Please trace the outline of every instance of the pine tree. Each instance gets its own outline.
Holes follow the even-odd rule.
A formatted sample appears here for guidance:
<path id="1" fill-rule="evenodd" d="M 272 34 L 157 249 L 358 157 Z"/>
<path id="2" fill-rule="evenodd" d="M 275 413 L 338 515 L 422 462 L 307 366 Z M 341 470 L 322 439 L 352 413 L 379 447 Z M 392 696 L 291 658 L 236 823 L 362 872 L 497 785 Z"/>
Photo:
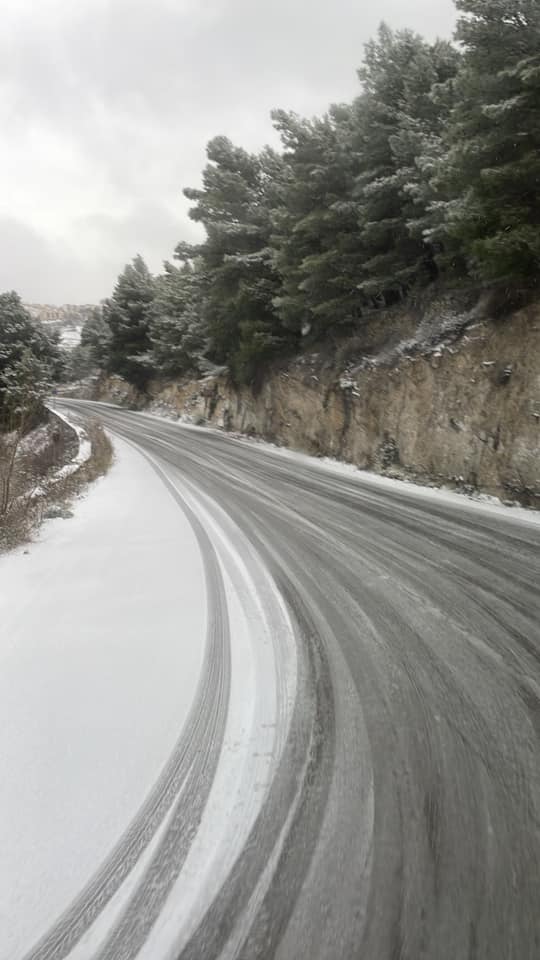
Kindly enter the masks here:
<path id="1" fill-rule="evenodd" d="M 108 366 L 111 336 L 111 331 L 103 315 L 103 307 L 94 307 L 84 323 L 81 332 L 80 342 L 69 352 L 67 378 L 72 381 L 87 377 Z"/>
<path id="2" fill-rule="evenodd" d="M 284 325 L 299 337 L 302 331 L 312 331 L 315 335 L 336 325 L 354 322 L 360 317 L 364 299 L 358 291 L 359 265 L 366 253 L 358 237 L 358 209 L 352 195 L 357 162 L 352 146 L 352 112 L 350 106 L 333 106 L 326 116 L 320 119 L 306 120 L 286 111 L 274 111 L 274 124 L 282 138 L 286 173 L 274 215 L 274 233 L 272 242 L 276 249 L 275 261 L 283 287 L 274 301 Z"/>
<path id="3" fill-rule="evenodd" d="M 208 358 L 219 364 L 227 364 L 235 377 L 244 382 L 253 380 L 261 363 L 268 359 L 283 342 L 272 303 L 278 281 L 273 265 L 273 252 L 269 244 L 271 229 L 271 195 L 280 158 L 268 148 L 259 157 L 236 147 L 226 137 L 217 137 L 208 144 L 207 154 L 209 162 L 203 172 L 203 189 L 185 189 L 184 194 L 195 203 L 190 212 L 192 219 L 203 223 L 207 234 L 206 240 L 199 248 L 202 271 L 206 278 L 206 289 L 202 304 L 202 319 L 209 333 Z"/>
<path id="4" fill-rule="evenodd" d="M 28 394 L 26 372 L 33 369 L 39 373 L 39 382 L 56 380 L 60 378 L 63 372 L 64 358 L 57 339 L 49 336 L 41 324 L 33 320 L 28 312 L 23 306 L 19 296 L 14 292 L 0 293 L 0 424 L 5 416 L 9 389 L 10 403 L 16 395 L 18 375 L 25 375 L 25 390 Z"/>
<path id="5" fill-rule="evenodd" d="M 112 297 L 103 303 L 103 318 L 111 333 L 108 349 L 108 371 L 119 374 L 137 386 L 144 387 L 151 373 L 150 355 L 151 347 L 149 328 L 151 309 L 155 294 L 155 281 L 142 257 L 138 255 L 127 265 L 117 281 Z"/>
<path id="6" fill-rule="evenodd" d="M 98 368 L 106 366 L 109 354 L 112 332 L 105 318 L 101 307 L 94 307 L 88 318 L 83 325 L 81 332 L 80 345 L 84 348 L 88 348 L 89 359 L 94 366 Z"/>
<path id="7" fill-rule="evenodd" d="M 38 356 L 27 346 L 19 357 L 3 368 L 0 378 L 0 392 L 4 411 L 9 411 L 9 415 L 13 423 L 21 424 L 27 422 L 41 406 L 50 390 L 52 385 L 51 366 Z"/>
<path id="8" fill-rule="evenodd" d="M 455 77 L 459 57 L 450 44 L 440 41 L 430 45 L 419 36 L 409 31 L 395 33 L 383 24 L 379 29 L 378 38 L 366 45 L 364 66 L 358 71 L 364 90 L 355 103 L 358 132 L 356 143 L 361 169 L 356 182 L 361 240 L 369 253 L 363 265 L 359 287 L 375 303 L 390 303 L 403 297 L 413 283 L 433 278 L 433 249 L 424 241 L 423 232 L 428 197 L 424 189 L 425 175 L 420 158 L 435 148 L 446 120 L 444 113 L 445 98 L 439 92 Z"/>
<path id="9" fill-rule="evenodd" d="M 537 282 L 540 276 L 540 6 L 536 0 L 457 0 L 457 7 L 466 15 L 459 20 L 456 36 L 464 47 L 464 60 L 457 87 L 458 100 L 448 132 L 448 148 L 439 169 L 438 184 L 444 198 L 444 226 L 451 240 L 462 247 L 474 275 L 487 280 L 503 279 L 525 285 Z"/>
<path id="10" fill-rule="evenodd" d="M 202 317 L 203 305 L 204 275 L 200 264 L 197 259 L 197 248 L 179 244 L 175 256 L 181 263 L 180 268 L 168 262 L 164 263 L 164 273 L 156 279 L 156 294 L 151 313 L 150 332 L 153 362 L 158 370 L 168 376 L 199 372 L 201 358 L 207 345 L 206 329 Z"/>

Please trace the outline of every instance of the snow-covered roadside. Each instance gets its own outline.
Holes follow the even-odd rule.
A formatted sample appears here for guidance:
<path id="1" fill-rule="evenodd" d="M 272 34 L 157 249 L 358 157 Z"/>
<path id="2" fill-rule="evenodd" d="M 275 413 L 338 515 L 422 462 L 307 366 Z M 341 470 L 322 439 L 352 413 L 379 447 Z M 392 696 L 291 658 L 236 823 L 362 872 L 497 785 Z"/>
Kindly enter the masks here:
<path id="1" fill-rule="evenodd" d="M 428 486 L 408 480 L 389 477 L 359 468 L 352 464 L 326 457 L 320 458 L 312 456 L 256 439 L 245 438 L 235 434 L 235 442 L 251 444 L 256 443 L 269 452 L 285 457 L 301 464 L 344 476 L 365 486 L 396 491 L 402 495 L 431 500 L 435 503 L 444 503 L 457 507 L 494 514 L 503 519 L 518 520 L 535 525 L 540 525 L 540 511 L 515 505 L 509 506 L 496 497 L 481 493 L 469 494 L 442 487 Z"/>
<path id="2" fill-rule="evenodd" d="M 201 669 L 206 629 L 206 600 L 202 559 L 190 525 L 153 470 L 128 444 L 115 441 L 116 461 L 108 474 L 93 485 L 86 499 L 77 502 L 73 519 L 46 521 L 37 543 L 0 558 L 0 763 L 4 780 L 0 796 L 0 960 L 15 960 L 44 932 L 101 863 L 147 795 L 174 746 L 189 709 Z"/>
<path id="3" fill-rule="evenodd" d="M 258 437 L 250 437 L 234 432 L 227 432 L 215 426 L 196 425 L 182 416 L 175 416 L 153 410 L 152 412 L 140 412 L 141 416 L 176 424 L 183 429 L 226 436 L 236 443 L 248 445 L 255 445 L 266 452 L 286 458 L 308 467 L 312 467 L 343 476 L 362 484 L 398 492 L 402 495 L 433 500 L 432 501 L 494 514 L 503 519 L 517 520 L 534 525 L 540 525 L 540 511 L 521 507 L 517 505 L 509 506 L 496 497 L 481 493 L 469 494 L 444 487 L 429 486 L 404 479 L 385 476 L 330 457 L 317 457 L 266 441 Z"/>
<path id="4" fill-rule="evenodd" d="M 200 519 L 216 550 L 224 581 L 230 630 L 231 676 L 231 694 L 221 756 L 202 819 L 180 875 L 172 884 L 160 915 L 140 953 L 141 960 L 177 953 L 199 921 L 226 878 L 246 840 L 264 800 L 279 761 L 288 730 L 296 689 L 296 650 L 294 634 L 283 600 L 257 554 L 234 523 L 221 508 L 189 483 L 177 469 L 167 467 L 167 476 L 179 496 Z M 170 850 L 171 840 L 166 837 L 168 825 L 175 815 L 174 808 L 128 879 L 71 953 L 70 960 L 92 960 L 125 910 L 130 908 L 130 898 L 140 882 L 144 887 L 146 869 L 160 846 Z M 165 876 L 156 883 L 166 885 L 169 879 Z"/>
<path id="5" fill-rule="evenodd" d="M 73 474 L 90 459 L 92 452 L 92 448 L 91 443 L 84 428 L 76 422 L 73 417 L 69 417 L 63 412 L 51 405 L 46 406 L 50 412 L 60 419 L 77 434 L 78 442 L 78 453 L 71 461 L 63 466 L 54 476 L 54 483 Z"/>
<path id="6" fill-rule="evenodd" d="M 178 956 L 203 916 L 208 903 L 217 895 L 245 844 L 277 770 L 288 732 L 296 695 L 297 673 L 296 642 L 289 614 L 280 593 L 257 553 L 240 530 L 221 507 L 198 490 L 177 471 L 175 480 L 191 507 L 202 521 L 217 551 L 224 577 L 231 630 L 232 678 L 230 704 L 222 756 L 200 827 L 181 874 L 171 892 L 159 918 L 140 953 L 140 960 L 152 960 L 160 956 Z"/>

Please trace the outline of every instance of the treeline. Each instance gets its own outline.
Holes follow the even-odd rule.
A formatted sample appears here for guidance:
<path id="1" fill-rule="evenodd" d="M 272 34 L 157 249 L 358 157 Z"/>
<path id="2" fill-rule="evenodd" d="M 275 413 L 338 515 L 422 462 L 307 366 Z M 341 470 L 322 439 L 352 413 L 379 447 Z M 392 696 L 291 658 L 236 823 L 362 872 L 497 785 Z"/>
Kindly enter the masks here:
<path id="1" fill-rule="evenodd" d="M 64 378 L 66 369 L 66 359 L 57 334 L 49 335 L 41 324 L 33 319 L 15 292 L 0 293 L 0 432 L 23 431 L 37 413 L 43 401 L 51 389 L 51 384 Z"/>
<path id="2" fill-rule="evenodd" d="M 153 374 L 177 375 L 225 365 L 237 381 L 251 382 L 273 356 L 298 349 L 303 338 L 357 329 L 372 310 L 404 300 L 413 289 L 435 281 L 455 283 L 464 278 L 485 282 L 500 281 L 523 290 L 536 284 L 540 275 L 540 5 L 539 0 L 455 0 L 460 13 L 454 43 L 439 40 L 431 44 L 409 31 L 395 33 L 384 25 L 366 48 L 360 73 L 361 93 L 352 103 L 332 106 L 324 116 L 308 120 L 280 110 L 272 114 L 283 148 L 252 154 L 219 136 L 209 142 L 201 188 L 183 190 L 192 203 L 190 217 L 205 227 L 206 239 L 198 245 L 179 244 L 161 276 L 152 276 L 139 256 L 120 275 L 113 294 L 83 329 L 82 357 L 143 386 Z"/>

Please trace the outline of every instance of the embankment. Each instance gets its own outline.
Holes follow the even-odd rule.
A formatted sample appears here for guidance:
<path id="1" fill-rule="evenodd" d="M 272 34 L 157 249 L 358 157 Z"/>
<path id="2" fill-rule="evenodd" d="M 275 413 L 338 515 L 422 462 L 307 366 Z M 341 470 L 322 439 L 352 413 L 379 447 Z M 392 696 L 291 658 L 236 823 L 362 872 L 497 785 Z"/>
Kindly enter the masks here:
<path id="1" fill-rule="evenodd" d="M 95 393 L 99 398 L 160 411 L 258 437 L 316 455 L 339 458 L 366 469 L 428 483 L 480 491 L 533 506 L 540 507 L 540 304 L 536 303 L 495 320 L 492 298 L 465 308 L 448 297 L 425 307 L 396 309 L 391 316 L 380 314 L 367 323 L 359 336 L 274 366 L 258 388 L 236 387 L 223 375 L 198 380 L 152 381 L 144 397 L 117 378 L 102 378 Z"/>

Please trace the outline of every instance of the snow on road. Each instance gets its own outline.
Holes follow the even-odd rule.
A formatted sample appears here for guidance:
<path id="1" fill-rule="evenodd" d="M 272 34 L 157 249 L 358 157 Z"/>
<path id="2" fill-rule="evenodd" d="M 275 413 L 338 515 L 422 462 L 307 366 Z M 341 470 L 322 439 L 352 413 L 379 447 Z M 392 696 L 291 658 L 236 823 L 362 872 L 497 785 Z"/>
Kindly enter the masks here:
<path id="1" fill-rule="evenodd" d="M 257 436 L 250 436 L 237 432 L 227 432 L 215 425 L 197 425 L 179 415 L 170 414 L 153 408 L 151 412 L 138 413 L 139 418 L 179 424 L 182 430 L 189 430 L 202 435 L 226 435 L 230 441 L 247 448 L 257 448 L 266 453 L 289 460 L 292 464 L 309 469 L 318 469 L 358 483 L 365 487 L 371 487 L 384 493 L 394 491 L 399 497 L 432 501 L 433 506 L 447 505 L 483 513 L 490 513 L 502 520 L 521 521 L 529 525 L 540 525 L 540 511 L 519 506 L 517 502 L 510 505 L 501 501 L 498 497 L 479 492 L 469 493 L 446 486 L 429 486 L 421 482 L 380 474 L 372 470 L 363 469 L 352 463 L 327 456 L 317 456 L 274 443 Z M 88 405 L 96 409 L 102 408 L 119 409 L 115 404 L 93 402 Z M 82 407 L 86 401 L 77 401 Z"/>
<path id="2" fill-rule="evenodd" d="M 203 819 L 181 875 L 171 892 L 159 918 L 140 954 L 140 960 L 152 960 L 156 957 L 178 956 L 203 916 L 208 904 L 219 891 L 249 835 L 281 758 L 294 704 L 297 679 L 296 645 L 292 625 L 281 595 L 249 541 L 218 505 L 177 474 L 176 481 L 182 483 L 183 495 L 200 517 L 216 548 L 224 576 L 231 629 L 232 684 L 222 760 L 218 768 Z"/>
<path id="3" fill-rule="evenodd" d="M 165 873 L 159 884 L 167 885 L 169 891 L 153 929 L 140 953 L 141 960 L 176 954 L 202 919 L 210 901 L 224 883 L 254 824 L 281 756 L 294 702 L 296 683 L 296 657 L 293 630 L 281 596 L 249 542 L 219 506 L 190 485 L 176 470 L 170 470 L 167 478 L 186 505 L 198 515 L 216 550 L 225 585 L 231 645 L 231 691 L 221 756 L 202 819 L 180 875 L 170 882 Z M 117 923 L 133 909 L 130 898 L 145 881 L 145 872 L 151 869 L 150 847 L 133 871 L 131 876 L 70 954 L 70 960 L 89 960 L 102 954 L 109 935 Z M 169 848 L 168 829 L 176 813 L 172 810 L 150 846 L 160 861 L 159 847 Z M 184 810 L 182 816 L 187 826 L 189 814 Z"/>
<path id="4" fill-rule="evenodd" d="M 517 502 L 510 505 L 502 502 L 498 497 L 479 492 L 468 493 L 445 486 L 429 486 L 421 482 L 380 474 L 373 470 L 363 469 L 352 463 L 335 459 L 327 456 L 319 457 L 276 444 L 254 437 L 249 437 L 236 433 L 230 436 L 238 444 L 251 446 L 255 445 L 266 452 L 289 460 L 293 464 L 310 469 L 318 469 L 342 478 L 347 478 L 365 487 L 371 487 L 382 492 L 394 493 L 403 498 L 430 500 L 434 507 L 438 505 L 447 505 L 497 516 L 501 520 L 520 521 L 530 525 L 540 525 L 540 511 L 519 506 Z M 190 425 L 191 429 L 202 431 L 208 431 L 213 428 Z"/>
<path id="5" fill-rule="evenodd" d="M 76 507 L 74 519 L 47 521 L 38 542 L 0 559 L 0 766 L 3 774 L 0 795 L 0 960 L 12 960 L 32 945 L 92 875 L 139 808 L 173 748 L 192 702 L 203 660 L 206 625 L 206 598 L 202 560 L 191 526 L 148 463 L 125 442 L 115 442 L 116 460 L 111 470 Z"/>
<path id="6" fill-rule="evenodd" d="M 538 694 L 538 526 L 515 511 L 384 480 L 359 475 L 347 468 L 261 447 L 211 431 L 186 430 L 116 408 L 65 401 L 70 412 L 102 413 L 106 427 L 132 443 L 151 461 L 164 487 L 152 495 L 152 526 L 169 493 L 196 532 L 207 582 L 208 636 L 197 710 L 191 710 L 168 812 L 160 820 L 143 817 L 141 832 L 154 839 L 127 862 L 133 870 L 121 886 L 123 858 L 112 856 L 114 872 L 102 872 L 64 917 L 51 916 L 51 929 L 25 960 L 173 960 L 177 957 L 279 957 L 396 956 L 406 943 L 410 956 L 467 957 L 474 939 L 484 956 L 528 956 L 539 935 L 536 886 L 540 853 L 534 832 L 539 767 L 536 746 Z M 122 684 L 127 657 L 113 662 L 117 686 Z M 101 742 L 93 763 L 109 758 L 110 744 Z M 72 756 L 84 740 L 84 724 L 78 723 Z M 128 724 L 116 750 L 131 744 Z M 30 671 L 22 665 L 18 680 L 19 692 Z M 162 552 L 147 536 L 153 562 Z M 115 801 L 108 782 L 103 788 L 109 806 Z M 15 701 L 0 721 L 17 714 Z M 96 562 L 111 565 L 100 549 Z"/>

